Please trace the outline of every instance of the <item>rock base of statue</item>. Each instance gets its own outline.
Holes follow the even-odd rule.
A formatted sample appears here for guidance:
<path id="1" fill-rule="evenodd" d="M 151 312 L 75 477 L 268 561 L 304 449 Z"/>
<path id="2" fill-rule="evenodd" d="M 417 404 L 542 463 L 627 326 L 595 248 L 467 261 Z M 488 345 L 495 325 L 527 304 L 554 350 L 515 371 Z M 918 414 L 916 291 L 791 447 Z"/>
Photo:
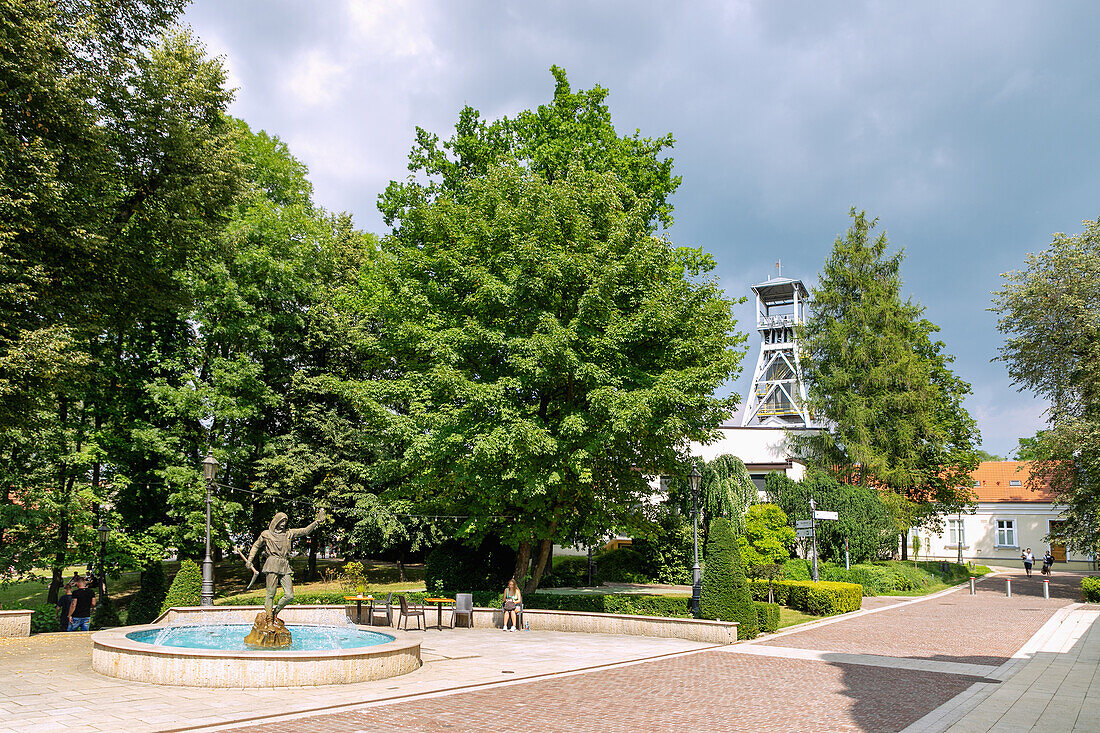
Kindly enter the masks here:
<path id="1" fill-rule="evenodd" d="M 284 648 L 290 646 L 292 642 L 291 632 L 287 629 L 283 621 L 276 616 L 270 616 L 265 612 L 258 613 L 251 631 L 244 639 L 245 644 L 251 647 L 273 649 Z"/>

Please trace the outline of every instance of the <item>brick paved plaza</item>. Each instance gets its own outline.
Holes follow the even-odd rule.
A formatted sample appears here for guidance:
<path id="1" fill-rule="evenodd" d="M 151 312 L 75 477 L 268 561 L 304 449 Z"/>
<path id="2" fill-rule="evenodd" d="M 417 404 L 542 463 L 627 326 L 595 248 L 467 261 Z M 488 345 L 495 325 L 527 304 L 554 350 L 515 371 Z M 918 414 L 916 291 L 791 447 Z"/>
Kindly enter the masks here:
<path id="1" fill-rule="evenodd" d="M 512 635 L 486 629 L 429 632 L 424 638 L 424 668 L 402 678 L 358 685 L 259 691 L 176 689 L 104 679 L 87 669 L 86 637 L 77 634 L 35 638 L 22 643 L 27 648 L 41 647 L 37 656 L 22 654 L 10 645 L 0 647 L 0 675 L 11 680 L 0 692 L 0 730 L 230 730 L 254 733 L 317 731 L 570 731 L 878 731 L 987 730 L 1030 730 L 1004 724 L 1005 711 L 1058 723 L 1043 730 L 1100 730 L 1100 723 L 1077 709 L 1099 700 L 1100 686 L 1066 680 L 1058 686 L 1081 697 L 1077 707 L 1063 705 L 1050 694 L 1036 707 L 1004 699 L 1014 678 L 1025 679 L 1028 660 L 1016 652 L 1027 644 L 1053 668 L 1080 646 L 1096 612 L 1070 634 L 1036 645 L 1042 629 L 1066 629 L 1080 578 L 1056 575 L 1049 600 L 1043 599 L 1040 582 L 1013 575 L 1013 598 L 1005 598 L 1003 578 L 982 580 L 974 597 L 965 588 L 928 598 L 871 598 L 866 611 L 724 648 L 673 640 L 536 632 Z M 1065 667 L 1079 677 L 1091 658 L 1087 654 Z M 36 695 L 30 688 L 52 678 L 54 691 Z M 58 674 L 72 690 L 55 689 Z M 1092 635 L 1091 649 L 1100 648 L 1100 632 Z"/>

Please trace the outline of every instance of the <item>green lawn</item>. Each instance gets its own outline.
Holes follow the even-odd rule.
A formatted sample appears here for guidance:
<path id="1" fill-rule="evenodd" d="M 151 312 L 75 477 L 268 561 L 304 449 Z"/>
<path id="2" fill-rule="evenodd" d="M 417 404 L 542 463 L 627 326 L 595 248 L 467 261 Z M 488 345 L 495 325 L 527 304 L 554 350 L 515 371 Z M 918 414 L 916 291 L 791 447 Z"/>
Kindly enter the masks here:
<path id="1" fill-rule="evenodd" d="M 793 609 L 781 605 L 780 610 L 780 618 L 779 629 L 781 629 L 803 623 L 826 617 L 815 616 Z"/>

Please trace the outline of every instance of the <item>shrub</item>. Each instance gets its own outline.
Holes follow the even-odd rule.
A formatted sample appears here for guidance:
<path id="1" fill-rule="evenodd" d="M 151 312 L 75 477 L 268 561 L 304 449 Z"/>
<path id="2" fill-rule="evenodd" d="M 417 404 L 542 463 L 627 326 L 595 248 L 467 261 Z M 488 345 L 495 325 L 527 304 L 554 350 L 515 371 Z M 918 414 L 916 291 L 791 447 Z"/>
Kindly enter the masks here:
<path id="1" fill-rule="evenodd" d="M 161 606 L 159 613 L 163 613 L 173 606 L 181 607 L 198 606 L 201 602 L 202 575 L 198 565 L 193 560 L 183 560 Z"/>
<path id="2" fill-rule="evenodd" d="M 345 600 L 346 590 L 325 592 L 295 592 L 295 605 L 355 605 Z M 474 606 L 495 608 L 501 606 L 503 599 L 503 590 L 498 592 L 492 591 L 472 591 Z M 262 606 L 265 598 L 261 595 L 248 595 L 216 599 L 215 605 L 244 606 Z M 413 592 L 394 592 L 392 604 L 398 606 L 397 596 L 404 595 L 411 604 L 422 605 L 427 597 L 434 597 L 436 593 L 423 591 Z M 384 601 L 388 592 L 371 592 L 377 602 Z M 445 590 L 442 595 L 454 598 L 454 591 Z"/>
<path id="3" fill-rule="evenodd" d="M 1082 597 L 1086 602 L 1095 603 L 1100 603 L 1100 577 L 1083 577 L 1081 584 Z"/>
<path id="4" fill-rule="evenodd" d="M 56 605 L 47 603 L 34 606 L 31 621 L 31 633 L 39 633 L 56 632 L 63 629 L 59 629 L 58 607 Z"/>
<path id="5" fill-rule="evenodd" d="M 780 604 L 813 615 L 830 615 L 858 610 L 862 603 L 862 587 L 856 584 L 824 581 L 816 583 L 809 581 L 782 580 L 775 582 L 773 588 L 775 601 Z M 751 594 L 756 600 L 763 601 L 767 599 L 768 585 L 767 581 L 751 581 Z"/>
<path id="6" fill-rule="evenodd" d="M 690 584 L 693 559 L 693 535 L 690 519 L 680 512 L 678 508 L 666 503 L 658 507 L 656 521 L 656 531 L 649 537 L 635 539 L 631 549 L 642 555 L 644 562 L 644 572 L 648 581 L 669 584 Z"/>
<path id="7" fill-rule="evenodd" d="M 425 583 L 428 588 L 456 589 L 462 592 L 496 590 L 502 590 L 513 573 L 515 565 L 515 551 L 502 544 L 498 538 L 489 536 L 485 538 L 478 547 L 472 547 L 456 540 L 447 540 L 427 554 L 425 565 Z M 517 578 L 517 583 L 523 584 L 523 578 Z"/>
<path id="8" fill-rule="evenodd" d="M 602 582 L 648 583 L 653 580 L 646 557 L 635 549 L 628 547 L 624 547 L 613 550 L 604 551 L 598 554 L 597 559 L 599 576 Z"/>
<path id="9" fill-rule="evenodd" d="M 131 625 L 152 623 L 158 616 L 167 594 L 165 574 L 161 563 L 157 561 L 141 572 L 140 580 L 141 584 L 140 588 L 131 601 L 128 610 L 127 623 Z"/>
<path id="10" fill-rule="evenodd" d="M 824 521 L 817 523 L 817 544 L 821 559 L 844 563 L 845 538 L 849 541 L 851 562 L 874 561 L 889 557 L 896 545 L 898 531 L 892 515 L 876 491 L 870 488 L 839 483 L 831 476 L 814 472 L 806 475 L 800 483 L 778 473 L 769 474 L 766 480 L 766 490 L 770 499 L 779 505 L 791 520 L 810 519 L 809 500 L 811 496 L 816 500 L 817 508 L 838 511 L 838 521 Z"/>
<path id="11" fill-rule="evenodd" d="M 773 633 L 778 630 L 780 622 L 780 605 L 776 603 L 758 602 L 754 602 L 757 614 L 757 620 L 759 631 L 765 633 Z"/>
<path id="12" fill-rule="evenodd" d="M 565 556 L 560 558 L 556 558 L 551 572 L 544 574 L 540 582 L 540 587 L 552 588 L 571 587 L 583 587 L 588 585 L 588 558 L 584 556 Z M 598 585 L 602 584 L 597 573 L 593 577 L 593 584 Z"/>
<path id="13" fill-rule="evenodd" d="M 789 559 L 791 548 L 795 545 L 796 537 L 794 529 L 790 526 L 786 515 L 781 508 L 774 504 L 764 503 L 751 506 L 744 519 L 745 531 L 738 539 L 740 553 L 746 567 L 775 564 L 781 565 Z"/>
<path id="14" fill-rule="evenodd" d="M 109 597 L 104 597 L 98 602 L 94 608 L 90 626 L 94 630 L 117 627 L 122 625 L 116 607 Z"/>
<path id="15" fill-rule="evenodd" d="M 708 540 L 706 566 L 703 572 L 700 607 L 701 618 L 738 622 L 738 638 L 751 639 L 757 635 L 756 612 L 751 594 L 741 565 L 737 540 L 727 519 L 720 517 L 711 522 Z"/>
<path id="16" fill-rule="evenodd" d="M 534 593 L 525 598 L 525 607 L 535 609 L 575 611 L 663 617 L 690 618 L 690 597 L 634 594 L 554 594 Z"/>

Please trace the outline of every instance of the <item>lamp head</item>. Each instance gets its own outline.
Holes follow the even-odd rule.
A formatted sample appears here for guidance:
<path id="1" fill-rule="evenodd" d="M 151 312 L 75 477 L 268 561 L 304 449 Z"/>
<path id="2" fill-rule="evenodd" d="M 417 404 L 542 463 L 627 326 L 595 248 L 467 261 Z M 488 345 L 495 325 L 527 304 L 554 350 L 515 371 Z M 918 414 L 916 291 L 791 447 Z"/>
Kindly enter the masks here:
<path id="1" fill-rule="evenodd" d="M 213 457 L 212 452 L 208 452 L 208 454 L 203 461 L 203 472 L 207 481 L 211 482 L 215 480 L 220 465 L 217 460 Z"/>
<path id="2" fill-rule="evenodd" d="M 97 532 L 102 543 L 105 543 L 111 530 L 105 523 L 101 523 L 101 525 L 97 528 Z"/>
<path id="3" fill-rule="evenodd" d="M 688 477 L 690 481 L 692 490 L 693 492 L 697 492 L 701 484 L 702 476 L 697 467 L 693 466 L 692 470 Z"/>

